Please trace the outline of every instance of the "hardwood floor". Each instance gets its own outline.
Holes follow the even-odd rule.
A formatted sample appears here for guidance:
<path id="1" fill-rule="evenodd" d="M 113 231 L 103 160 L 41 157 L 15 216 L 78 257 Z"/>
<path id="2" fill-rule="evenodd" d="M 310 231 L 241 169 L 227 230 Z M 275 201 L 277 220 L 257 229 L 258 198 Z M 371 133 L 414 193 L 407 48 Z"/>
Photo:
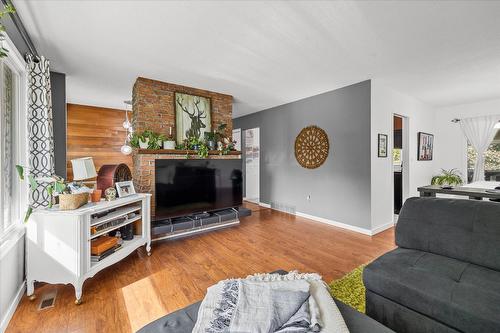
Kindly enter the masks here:
<path id="1" fill-rule="evenodd" d="M 302 218 L 248 204 L 253 211 L 252 217 L 243 218 L 239 226 L 181 240 L 153 243 L 153 254 L 149 258 L 143 248 L 132 254 L 121 262 L 101 272 L 85 282 L 83 293 L 83 303 L 77 307 L 74 303 L 74 288 L 68 285 L 37 285 L 35 302 L 24 296 L 8 327 L 7 332 L 134 332 L 151 321 L 203 298 L 206 288 L 222 279 L 233 277 L 243 277 L 251 273 L 272 271 L 278 269 L 319 272 L 327 282 L 342 276 L 359 265 L 370 261 L 395 247 L 393 227 L 373 237 L 366 236 Z M 54 308 L 37 311 L 42 295 L 57 290 L 57 297 Z"/>

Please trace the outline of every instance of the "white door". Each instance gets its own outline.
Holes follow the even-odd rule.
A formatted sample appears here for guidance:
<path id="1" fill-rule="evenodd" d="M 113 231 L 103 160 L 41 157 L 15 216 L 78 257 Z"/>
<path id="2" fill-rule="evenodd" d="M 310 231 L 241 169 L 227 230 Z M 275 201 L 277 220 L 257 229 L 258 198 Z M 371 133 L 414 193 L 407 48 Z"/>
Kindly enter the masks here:
<path id="1" fill-rule="evenodd" d="M 237 151 L 241 151 L 241 128 L 237 128 L 239 129 L 233 129 L 232 134 L 232 139 L 235 143 L 235 148 Z"/>
<path id="2" fill-rule="evenodd" d="M 251 202 L 258 203 L 260 199 L 260 174 L 259 170 L 260 162 L 260 149 L 259 128 L 255 128 L 251 129 L 244 130 L 245 143 L 244 141 L 245 161 L 245 180 L 246 200 Z"/>

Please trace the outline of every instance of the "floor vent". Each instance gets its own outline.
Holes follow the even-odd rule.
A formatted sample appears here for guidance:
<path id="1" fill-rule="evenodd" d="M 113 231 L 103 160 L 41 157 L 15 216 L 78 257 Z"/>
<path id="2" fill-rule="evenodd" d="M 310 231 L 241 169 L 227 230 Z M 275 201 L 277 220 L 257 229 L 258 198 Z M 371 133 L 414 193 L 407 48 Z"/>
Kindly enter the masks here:
<path id="1" fill-rule="evenodd" d="M 54 291 L 43 295 L 38 308 L 39 312 L 41 310 L 45 310 L 45 309 L 54 307 L 55 302 L 57 294 L 57 291 Z"/>
<path id="2" fill-rule="evenodd" d="M 288 205 L 283 203 L 272 201 L 271 200 L 270 206 L 271 204 L 271 208 L 277 210 L 288 213 L 294 215 L 296 214 L 296 210 L 295 206 Z"/>

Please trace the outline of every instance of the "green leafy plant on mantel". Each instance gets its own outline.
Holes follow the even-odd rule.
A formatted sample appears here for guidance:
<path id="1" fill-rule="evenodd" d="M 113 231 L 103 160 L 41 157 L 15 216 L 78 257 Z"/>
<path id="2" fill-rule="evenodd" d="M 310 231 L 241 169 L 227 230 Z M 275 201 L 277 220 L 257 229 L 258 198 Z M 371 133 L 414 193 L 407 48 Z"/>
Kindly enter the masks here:
<path id="1" fill-rule="evenodd" d="M 48 207 L 51 208 L 53 205 L 53 198 L 55 193 L 70 193 L 69 189 L 66 184 L 65 180 L 61 176 L 54 175 L 47 177 L 43 177 L 35 178 L 33 175 L 29 174 L 27 176 L 29 184 L 30 191 L 35 190 L 39 185 L 39 181 L 48 182 L 52 182 L 46 188 L 50 198 Z M 16 165 L 16 169 L 20 180 L 22 181 L 25 180 L 25 167 L 20 165 Z M 25 224 L 33 211 L 33 206 L 29 204 L 25 214 L 24 220 Z"/>
<path id="2" fill-rule="evenodd" d="M 176 147 L 177 150 L 185 150 L 186 152 L 186 158 L 189 158 L 189 150 L 193 150 L 197 152 L 197 154 L 200 158 L 204 158 L 208 157 L 209 153 L 209 148 L 205 142 L 195 137 L 191 137 L 187 139 L 185 139 L 180 145 L 179 143 Z"/>
<path id="3" fill-rule="evenodd" d="M 8 56 L 9 51 L 5 48 L 4 47 L 2 42 L 5 40 L 5 36 L 4 31 L 5 33 L 5 28 L 3 24 L 1 23 L 1 19 L 6 15 L 8 14 L 15 13 L 15 9 L 11 3 L 7 4 L 9 5 L 4 6 L 4 9 L 0 11 L 0 58 L 4 58 Z"/>
<path id="4" fill-rule="evenodd" d="M 155 132 L 150 130 L 146 130 L 141 133 L 133 133 L 130 139 L 130 145 L 135 148 L 140 148 L 140 141 L 149 143 L 147 149 L 152 149 L 157 150 L 162 148 L 163 141 L 166 139 L 166 136 Z"/>
<path id="5" fill-rule="evenodd" d="M 440 185 L 459 186 L 463 184 L 463 181 L 461 173 L 456 169 L 452 169 L 448 170 L 442 169 L 442 171 L 440 175 L 435 175 L 437 176 L 432 177 L 431 184 L 434 185 Z"/>

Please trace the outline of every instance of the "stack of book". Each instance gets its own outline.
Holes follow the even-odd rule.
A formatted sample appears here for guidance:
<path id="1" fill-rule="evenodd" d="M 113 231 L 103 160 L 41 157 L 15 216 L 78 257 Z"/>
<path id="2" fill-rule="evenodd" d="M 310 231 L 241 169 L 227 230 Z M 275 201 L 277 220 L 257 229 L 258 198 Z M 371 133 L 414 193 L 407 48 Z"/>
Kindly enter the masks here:
<path id="1" fill-rule="evenodd" d="M 108 256 L 114 253 L 120 249 L 121 249 L 121 244 L 118 244 L 103 252 L 99 255 L 91 255 L 91 262 L 98 262 L 102 260 Z"/>
<path id="2" fill-rule="evenodd" d="M 91 262 L 97 262 L 101 260 L 115 252 L 121 248 L 121 244 L 118 243 L 118 237 L 102 236 L 91 241 Z"/>

